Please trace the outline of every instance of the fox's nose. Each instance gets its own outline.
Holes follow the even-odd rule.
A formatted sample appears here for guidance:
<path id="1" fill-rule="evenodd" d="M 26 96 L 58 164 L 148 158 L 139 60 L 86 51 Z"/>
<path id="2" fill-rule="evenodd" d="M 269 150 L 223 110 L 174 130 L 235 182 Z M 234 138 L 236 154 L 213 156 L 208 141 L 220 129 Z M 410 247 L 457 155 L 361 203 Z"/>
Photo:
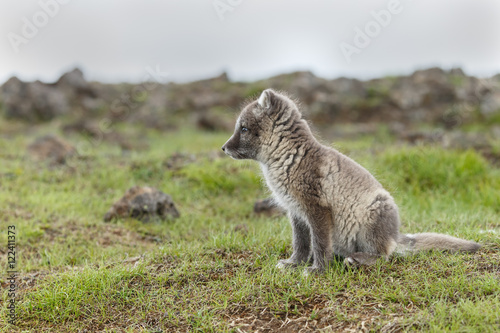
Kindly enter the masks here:
<path id="1" fill-rule="evenodd" d="M 222 149 L 225 153 L 225 146 L 222 146 L 221 150 Z"/>

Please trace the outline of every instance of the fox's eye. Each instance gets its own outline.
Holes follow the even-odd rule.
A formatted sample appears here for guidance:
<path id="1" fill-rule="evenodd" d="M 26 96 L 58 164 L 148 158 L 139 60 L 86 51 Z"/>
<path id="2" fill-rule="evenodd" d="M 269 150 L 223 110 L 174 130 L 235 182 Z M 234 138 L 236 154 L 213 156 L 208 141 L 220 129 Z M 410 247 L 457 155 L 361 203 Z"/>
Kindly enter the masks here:
<path id="1" fill-rule="evenodd" d="M 241 132 L 247 132 L 248 130 L 248 128 L 244 127 L 242 127 L 241 130 Z"/>

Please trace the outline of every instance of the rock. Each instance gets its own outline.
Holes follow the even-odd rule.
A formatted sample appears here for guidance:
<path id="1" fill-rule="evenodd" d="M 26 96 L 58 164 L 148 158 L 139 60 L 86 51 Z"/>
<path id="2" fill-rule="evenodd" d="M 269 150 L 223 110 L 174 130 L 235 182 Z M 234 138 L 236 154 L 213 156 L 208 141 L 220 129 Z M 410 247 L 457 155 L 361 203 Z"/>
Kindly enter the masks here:
<path id="1" fill-rule="evenodd" d="M 499 114 L 500 112 L 500 91 L 496 91 L 486 95 L 482 100 L 480 107 L 480 111 L 484 116 L 488 117 L 494 114 Z"/>
<path id="2" fill-rule="evenodd" d="M 90 84 L 85 80 L 83 73 L 79 68 L 76 68 L 71 71 L 63 74 L 55 84 L 58 88 L 69 93 L 72 93 L 80 95 L 87 95 L 91 97 L 96 97 L 96 92 L 92 88 Z"/>
<path id="3" fill-rule="evenodd" d="M 437 104 L 456 102 L 456 97 L 454 88 L 449 82 L 446 74 L 441 68 L 428 68 L 430 69 L 416 71 L 409 77 L 404 77 L 399 80 L 390 92 L 390 97 L 398 107 L 405 110 L 423 108 L 428 108 Z"/>
<path id="4" fill-rule="evenodd" d="M 196 111 L 196 112 L 208 110 L 214 107 L 224 107 L 226 108 L 237 107 L 244 97 L 244 89 L 246 85 L 241 83 L 228 82 L 227 75 L 223 74 L 219 77 L 182 84 L 167 84 L 168 88 L 166 94 L 166 109 L 174 111 Z"/>
<path id="5" fill-rule="evenodd" d="M 271 88 L 288 92 L 301 101 L 301 103 L 308 105 L 313 102 L 313 92 L 325 92 L 332 93 L 332 82 L 315 76 L 314 74 L 308 71 L 300 71 L 287 74 L 278 75 L 259 82 L 259 85 L 267 88 Z"/>
<path id="6" fill-rule="evenodd" d="M 463 70 L 459 67 L 455 67 L 450 69 L 449 74 L 456 77 L 465 77 L 465 74 Z"/>
<path id="7" fill-rule="evenodd" d="M 267 198 L 265 199 L 256 201 L 254 205 L 254 213 L 258 215 L 274 216 L 285 215 L 285 210 L 284 210 L 276 204 L 273 198 Z"/>
<path id="8" fill-rule="evenodd" d="M 27 147 L 28 153 L 35 159 L 39 161 L 47 161 L 53 164 L 64 164 L 67 158 L 74 155 L 77 152 L 74 146 L 62 139 L 53 135 L 46 135 L 38 138 L 32 143 Z"/>
<path id="9" fill-rule="evenodd" d="M 172 170 L 179 170 L 183 168 L 183 167 L 196 161 L 196 156 L 192 154 L 189 154 L 180 152 L 176 152 L 169 157 L 164 161 L 163 165 L 167 167 L 167 169 Z"/>
<path id="10" fill-rule="evenodd" d="M 104 221 L 108 222 L 113 219 L 131 217 L 146 222 L 155 217 L 162 219 L 170 218 L 178 218 L 180 214 L 170 196 L 152 187 L 146 187 L 134 186 L 128 190 L 122 198 L 116 202 L 104 216 Z"/>
<path id="11" fill-rule="evenodd" d="M 363 82 L 359 80 L 349 78 L 341 77 L 331 81 L 328 85 L 335 93 L 340 94 L 348 94 L 352 96 L 359 97 L 365 97 L 365 87 Z"/>
<path id="12" fill-rule="evenodd" d="M 85 80 L 83 72 L 78 68 L 75 69 L 63 74 L 56 83 L 46 85 L 53 87 L 62 93 L 63 93 L 71 108 L 71 113 L 74 114 L 80 113 L 82 116 L 87 117 L 93 113 L 98 113 L 100 110 L 108 107 L 111 101 L 105 101 L 99 98 L 100 94 L 95 85 L 90 83 Z"/>
<path id="13" fill-rule="evenodd" d="M 18 119 L 32 122 L 39 121 L 44 121 L 52 119 L 57 116 L 65 114 L 69 112 L 69 106 L 67 98 L 61 91 L 54 87 L 38 81 L 34 82 L 24 82 L 13 76 L 3 85 L 1 90 L 3 97 L 3 101 L 6 118 Z"/>
<path id="14" fill-rule="evenodd" d="M 75 69 L 62 75 L 57 82 L 50 84 L 39 82 L 23 82 L 13 77 L 2 86 L 0 99 L 6 116 L 32 122 L 50 120 L 60 116 L 70 114 L 86 120 L 97 116 L 117 122 L 128 122 L 163 131 L 172 129 L 188 120 L 203 130 L 232 132 L 235 117 L 232 111 L 237 111 L 246 97 L 256 99 L 265 88 L 272 88 L 288 92 L 292 97 L 301 101 L 301 109 L 309 120 L 322 129 L 332 124 L 361 123 L 386 123 L 397 122 L 407 126 L 417 123 L 436 124 L 451 129 L 477 120 L 479 115 L 487 120 L 495 119 L 500 103 L 500 75 L 481 79 L 466 75 L 459 67 L 447 71 L 436 68 L 415 71 L 412 75 L 377 78 L 365 81 L 343 77 L 331 80 L 318 77 L 307 71 L 302 71 L 279 75 L 251 83 L 230 81 L 225 73 L 217 77 L 183 84 L 150 82 L 139 84 L 106 84 L 86 81 L 81 70 Z"/>
<path id="15" fill-rule="evenodd" d="M 332 125 L 322 131 L 322 135 L 327 138 L 331 140 L 350 140 L 358 138 L 365 136 L 370 135 L 374 136 L 377 132 L 379 128 L 378 124 L 374 123 L 352 123 L 354 124 Z"/>
<path id="16" fill-rule="evenodd" d="M 70 72 L 63 74 L 56 83 L 51 84 L 38 81 L 32 82 L 24 82 L 15 77 L 10 78 L 1 88 L 2 97 L 5 110 L 5 114 L 7 118 L 19 119 L 30 122 L 47 121 L 59 116 L 68 114 L 76 109 L 91 110 L 96 110 L 104 106 L 103 100 L 96 99 L 98 94 L 94 88 L 84 79 L 82 71 L 78 69 L 75 69 Z"/>

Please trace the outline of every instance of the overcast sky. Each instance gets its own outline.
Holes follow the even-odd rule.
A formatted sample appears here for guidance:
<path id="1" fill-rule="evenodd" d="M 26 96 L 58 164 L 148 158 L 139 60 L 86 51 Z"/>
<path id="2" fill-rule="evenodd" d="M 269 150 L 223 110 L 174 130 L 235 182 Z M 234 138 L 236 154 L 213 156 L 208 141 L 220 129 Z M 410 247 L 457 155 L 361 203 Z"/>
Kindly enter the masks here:
<path id="1" fill-rule="evenodd" d="M 253 80 L 281 73 L 299 70 L 310 70 L 319 76 L 330 78 L 344 76 L 361 78 L 410 73 L 415 69 L 436 66 L 447 68 L 461 66 L 469 75 L 490 76 L 500 72 L 500 1 L 496 0 L 295 0 L 68 0 L 1 0 L 0 5 L 0 84 L 13 75 L 25 80 L 55 81 L 62 72 L 79 65 L 89 79 L 109 82 L 124 81 L 140 81 L 146 77 L 148 67 L 168 73 L 168 81 L 185 81 L 210 77 L 226 71 L 232 80 Z"/>

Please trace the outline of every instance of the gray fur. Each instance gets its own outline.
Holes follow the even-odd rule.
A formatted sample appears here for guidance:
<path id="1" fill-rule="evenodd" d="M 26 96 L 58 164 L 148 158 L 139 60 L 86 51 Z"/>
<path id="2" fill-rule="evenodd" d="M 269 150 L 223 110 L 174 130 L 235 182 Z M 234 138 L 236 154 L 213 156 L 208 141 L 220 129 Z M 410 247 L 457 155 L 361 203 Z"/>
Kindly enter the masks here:
<path id="1" fill-rule="evenodd" d="M 231 157 L 237 159 L 252 159 L 259 162 L 266 182 L 277 203 L 288 211 L 293 231 L 293 253 L 291 257 L 278 263 L 280 267 L 295 266 L 311 261 L 312 265 L 307 271 L 323 271 L 334 255 L 345 257 L 347 264 L 362 265 L 372 264 L 379 257 L 388 258 L 396 248 L 405 250 L 422 249 L 434 249 L 456 251 L 476 251 L 480 245 L 473 242 L 437 234 L 419 234 L 412 237 L 399 234 L 400 221 L 397 206 L 392 197 L 369 172 L 353 160 L 334 149 L 321 144 L 316 140 L 294 101 L 284 94 L 268 89 L 263 92 L 259 99 L 248 104 L 242 111 L 237 121 L 234 133 L 222 148 Z"/>

